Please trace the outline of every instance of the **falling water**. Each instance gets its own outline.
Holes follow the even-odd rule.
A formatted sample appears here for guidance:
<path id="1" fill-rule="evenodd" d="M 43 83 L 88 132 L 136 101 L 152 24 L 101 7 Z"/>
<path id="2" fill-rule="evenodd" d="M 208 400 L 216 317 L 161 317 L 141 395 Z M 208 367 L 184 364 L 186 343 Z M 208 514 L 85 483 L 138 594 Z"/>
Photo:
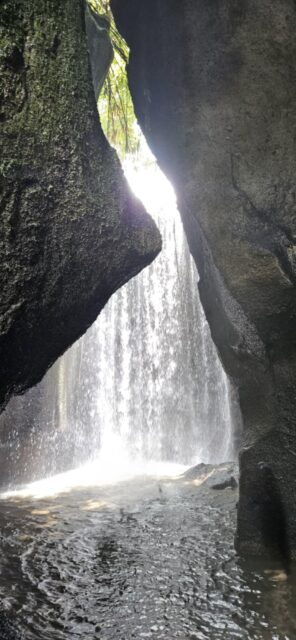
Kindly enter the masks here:
<path id="1" fill-rule="evenodd" d="M 154 162 L 141 168 L 131 161 L 126 164 L 126 172 L 130 183 L 156 221 L 163 238 L 163 251 L 153 264 L 119 291 L 110 301 L 91 331 L 91 341 L 95 348 L 95 357 L 91 357 L 97 392 L 92 402 L 93 419 L 99 428 L 101 453 L 111 458 L 117 450 L 122 455 L 151 460 L 166 460 L 191 464 L 198 461 L 219 462 L 232 457 L 232 426 L 229 384 L 216 353 L 199 299 L 197 285 L 198 275 L 187 246 L 173 190 Z"/>
<path id="2" fill-rule="evenodd" d="M 163 238 L 163 250 L 153 264 L 115 293 L 93 326 L 52 368 L 40 385 L 22 397 L 13 400 L 3 417 L 16 425 L 9 437 L 11 456 L 30 476 L 41 477 L 100 456 L 101 463 L 117 465 L 125 461 L 163 461 L 192 464 L 202 461 L 216 463 L 233 458 L 233 394 L 216 352 L 199 298 L 197 283 L 198 273 L 189 252 L 172 187 L 160 171 L 146 148 L 143 159 L 128 158 L 125 168 L 129 182 L 157 223 Z M 19 442 L 23 430 L 24 443 Z"/>

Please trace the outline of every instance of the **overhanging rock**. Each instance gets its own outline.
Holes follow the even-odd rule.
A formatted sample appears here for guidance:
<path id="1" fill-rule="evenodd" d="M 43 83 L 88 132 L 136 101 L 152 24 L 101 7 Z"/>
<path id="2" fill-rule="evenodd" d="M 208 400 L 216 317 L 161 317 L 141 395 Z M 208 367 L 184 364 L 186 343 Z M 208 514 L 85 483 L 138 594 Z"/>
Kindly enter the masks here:
<path id="1" fill-rule="evenodd" d="M 0 249 L 1 279 L 0 325 L 0 406 L 5 404 L 10 395 L 21 392 L 38 381 L 49 367 L 91 324 L 114 291 L 154 259 L 160 250 L 161 240 L 156 226 L 129 190 L 116 155 L 107 142 L 100 127 L 92 84 L 85 34 L 84 5 L 81 0 L 29 0 L 12 0 L 1 3 L 0 66 L 1 93 L 0 100 L 1 144 L 0 186 L 1 226 Z"/>

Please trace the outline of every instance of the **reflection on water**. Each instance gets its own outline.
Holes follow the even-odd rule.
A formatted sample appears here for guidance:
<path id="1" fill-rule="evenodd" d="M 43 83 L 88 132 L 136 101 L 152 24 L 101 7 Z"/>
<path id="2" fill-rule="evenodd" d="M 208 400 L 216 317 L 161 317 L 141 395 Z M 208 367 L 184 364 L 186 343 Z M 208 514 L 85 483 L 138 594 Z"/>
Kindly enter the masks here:
<path id="1" fill-rule="evenodd" d="M 8 615 L 26 640 L 103 640 L 153 638 L 160 640 L 188 639 L 203 640 L 295 640 L 296 634 L 294 581 L 277 566 L 249 568 L 238 562 L 233 546 L 237 493 L 235 489 L 216 490 L 210 487 L 226 472 L 202 466 L 195 474 L 189 473 L 176 477 L 177 469 L 171 469 L 170 475 L 157 475 L 157 469 L 150 470 L 152 475 L 124 479 L 123 474 L 118 482 L 102 484 L 103 480 L 80 470 L 75 488 L 74 474 L 65 478 L 64 493 L 56 492 L 53 481 L 51 497 L 49 487 L 37 490 L 36 484 L 25 492 L 3 497 L 0 504 L 3 526 L 1 538 L 0 573 L 0 595 Z"/>
<path id="2" fill-rule="evenodd" d="M 22 488 L 1 493 L 3 499 L 16 499 L 29 497 L 33 499 L 48 497 L 66 493 L 75 488 L 113 485 L 140 476 L 175 477 L 180 475 L 185 471 L 187 467 L 178 463 L 156 462 L 131 461 L 130 457 L 119 456 L 112 459 L 111 454 L 107 457 L 104 452 L 98 458 L 79 467 L 60 474 L 24 485 Z"/>

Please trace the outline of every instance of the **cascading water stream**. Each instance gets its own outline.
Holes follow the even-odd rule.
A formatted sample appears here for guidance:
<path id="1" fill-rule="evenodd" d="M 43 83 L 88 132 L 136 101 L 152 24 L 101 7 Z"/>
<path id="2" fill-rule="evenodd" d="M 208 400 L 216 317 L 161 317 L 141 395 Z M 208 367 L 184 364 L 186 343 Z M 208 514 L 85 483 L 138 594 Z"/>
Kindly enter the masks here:
<path id="1" fill-rule="evenodd" d="M 163 250 L 153 264 L 115 293 L 93 326 L 52 368 L 39 385 L 24 396 L 13 400 L 4 415 L 4 420 L 15 424 L 9 439 L 11 459 L 17 466 L 27 470 L 26 479 L 40 478 L 100 457 L 100 465 L 119 467 L 132 462 L 163 461 L 190 465 L 200 462 L 216 463 L 234 458 L 233 421 L 234 402 L 232 390 L 217 355 L 199 298 L 197 283 L 198 275 L 188 248 L 172 188 L 157 166 L 143 142 L 142 151 L 137 157 L 129 157 L 124 164 L 129 182 L 159 226 L 163 239 Z M 20 442 L 22 429 L 26 443 Z M 24 431 L 24 419 L 28 425 Z"/>
<path id="2" fill-rule="evenodd" d="M 153 264 L 119 291 L 106 307 L 92 330 L 92 339 L 96 346 L 97 393 L 95 407 L 96 423 L 100 425 L 101 455 L 112 458 L 116 450 L 127 457 L 192 464 L 199 462 L 220 462 L 233 457 L 232 425 L 229 383 L 217 356 L 199 299 L 197 285 L 198 275 L 188 249 L 173 190 L 153 161 L 143 168 L 131 160 L 126 162 L 126 172 L 131 185 L 159 226 L 163 239 L 163 251 Z M 106 385 L 106 375 L 108 371 L 111 379 Z"/>

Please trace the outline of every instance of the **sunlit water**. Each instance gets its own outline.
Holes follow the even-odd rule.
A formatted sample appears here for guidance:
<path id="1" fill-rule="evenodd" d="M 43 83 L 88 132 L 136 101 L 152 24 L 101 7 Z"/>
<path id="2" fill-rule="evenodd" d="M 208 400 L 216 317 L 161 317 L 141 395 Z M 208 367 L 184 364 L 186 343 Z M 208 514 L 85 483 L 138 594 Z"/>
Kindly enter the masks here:
<path id="1" fill-rule="evenodd" d="M 0 506 L 1 533 L 0 542 L 0 597 L 12 634 L 3 637 L 15 640 L 15 633 L 26 640 L 128 640 L 136 638 L 219 640 L 223 638 L 265 639 L 262 629 L 273 630 L 273 622 L 267 624 L 258 604 L 268 589 L 259 590 L 261 577 L 251 577 L 238 565 L 233 547 L 236 495 L 231 489 L 216 497 L 197 480 L 181 475 L 189 465 L 200 461 L 217 463 L 234 457 L 235 398 L 212 341 L 198 295 L 198 275 L 188 250 L 172 189 L 150 158 L 140 169 L 131 159 L 125 167 L 129 180 L 160 227 L 163 238 L 163 251 L 154 263 L 114 295 L 94 325 L 55 365 L 37 388 L 11 403 L 3 418 L 1 434 L 10 433 L 2 443 L 4 479 L 12 469 L 10 489 L 1 495 Z M 37 480 L 16 490 L 15 486 L 23 477 Z"/>
<path id="2" fill-rule="evenodd" d="M 222 479 L 213 469 L 204 468 L 197 472 L 177 476 L 180 468 L 146 469 L 147 476 L 103 480 L 98 469 L 85 467 L 76 474 L 72 472 L 46 482 L 35 483 L 21 491 L 2 498 L 0 505 L 2 528 L 0 543 L 0 590 L 2 609 L 6 612 L 10 634 L 2 638 L 33 640 L 122 640 L 153 638 L 161 640 L 296 640 L 294 580 L 279 567 L 258 566 L 254 571 L 239 562 L 234 550 L 235 510 L 237 491 L 232 489 L 214 490 L 210 485 Z"/>
<path id="3" fill-rule="evenodd" d="M 189 252 L 172 187 L 157 167 L 154 159 L 143 143 L 140 155 L 126 160 L 125 169 L 129 182 L 159 226 L 163 239 L 163 250 L 153 264 L 114 294 L 94 325 L 54 366 L 40 384 L 21 398 L 13 399 L 4 415 L 0 419 L 1 433 L 5 438 L 0 449 L 3 476 L 13 485 L 20 480 L 48 476 L 100 456 L 101 462 L 110 465 L 127 464 L 128 459 L 139 462 L 164 461 L 190 465 L 201 461 L 215 463 L 235 458 L 234 431 L 239 432 L 238 413 L 235 395 L 220 363 L 199 298 L 198 289 L 198 274 Z"/>

